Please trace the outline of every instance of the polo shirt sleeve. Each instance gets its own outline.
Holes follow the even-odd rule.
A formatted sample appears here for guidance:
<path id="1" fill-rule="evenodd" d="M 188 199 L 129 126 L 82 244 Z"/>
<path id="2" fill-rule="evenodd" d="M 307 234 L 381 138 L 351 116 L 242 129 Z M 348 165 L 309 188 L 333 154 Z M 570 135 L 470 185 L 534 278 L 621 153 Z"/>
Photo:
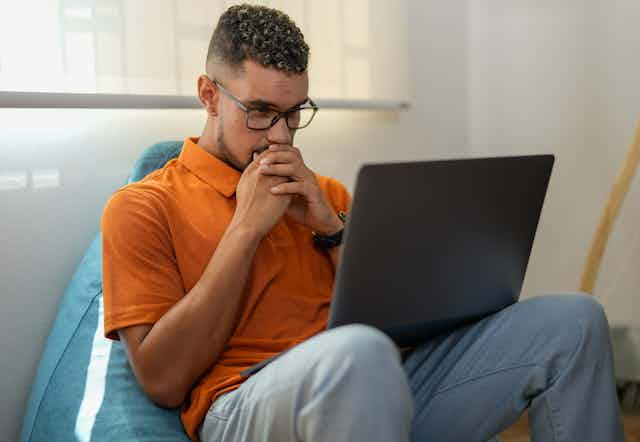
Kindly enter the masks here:
<path id="1" fill-rule="evenodd" d="M 155 195 L 128 187 L 120 190 L 113 195 L 104 209 L 101 222 L 103 253 L 103 265 L 104 332 L 107 338 L 118 340 L 117 330 L 130 326 L 155 323 L 177 302 L 184 296 L 183 282 L 178 267 L 172 243 L 168 220 L 159 198 Z"/>

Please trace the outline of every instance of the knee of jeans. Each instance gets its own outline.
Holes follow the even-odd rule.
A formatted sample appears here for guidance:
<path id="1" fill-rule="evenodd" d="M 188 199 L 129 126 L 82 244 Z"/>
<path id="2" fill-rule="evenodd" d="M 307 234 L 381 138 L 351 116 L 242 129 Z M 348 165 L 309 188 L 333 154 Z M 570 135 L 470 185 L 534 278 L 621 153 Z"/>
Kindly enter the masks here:
<path id="1" fill-rule="evenodd" d="M 371 406 L 376 409 L 366 412 L 367 416 L 378 411 L 405 421 L 408 430 L 414 411 L 414 406 L 408 379 L 402 366 L 398 350 L 395 344 L 387 335 L 375 328 L 363 325 L 348 325 L 329 330 L 322 335 L 322 344 L 317 347 L 318 354 L 304 391 L 311 398 L 327 398 L 334 408 L 345 410 L 345 415 L 354 416 Z M 318 404 L 320 400 L 308 400 L 307 404 Z"/>
<path id="2" fill-rule="evenodd" d="M 314 382 L 325 385 L 329 384 L 342 385 L 339 389 L 343 395 L 375 400 L 380 397 L 384 397 L 387 403 L 412 413 L 412 399 L 407 377 L 403 368 L 398 350 L 395 344 L 387 335 L 375 328 L 363 325 L 348 325 L 332 330 L 330 340 L 327 344 L 327 351 L 322 355 L 320 363 L 316 366 Z"/>
<path id="3" fill-rule="evenodd" d="M 609 343 L 609 327 L 605 312 L 601 304 L 591 296 L 583 294 L 560 295 L 559 301 L 554 307 L 558 309 L 557 321 L 564 324 L 574 324 L 579 327 L 584 335 L 583 338 L 588 348 L 596 350 L 602 344 Z"/>
<path id="4" fill-rule="evenodd" d="M 373 369 L 377 366 L 385 365 L 389 363 L 400 365 L 400 361 L 399 352 L 393 341 L 384 333 L 373 327 L 359 324 L 354 324 L 337 328 L 332 331 L 331 354 L 330 360 L 339 364 L 347 358 L 357 367 L 361 366 Z"/>
<path id="5" fill-rule="evenodd" d="M 604 339 L 608 342 L 610 333 L 608 321 L 604 309 L 600 303 L 591 296 L 587 295 L 574 295 L 575 309 L 578 320 L 582 322 L 585 332 L 589 337 L 600 340 Z"/>

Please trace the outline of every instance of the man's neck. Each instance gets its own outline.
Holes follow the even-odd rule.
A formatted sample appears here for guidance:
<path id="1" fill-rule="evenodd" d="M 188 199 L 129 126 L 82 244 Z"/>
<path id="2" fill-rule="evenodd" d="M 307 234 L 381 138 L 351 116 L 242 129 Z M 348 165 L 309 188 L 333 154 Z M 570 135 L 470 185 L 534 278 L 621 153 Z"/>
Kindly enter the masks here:
<path id="1" fill-rule="evenodd" d="M 216 132 L 213 124 L 209 118 L 204 127 L 201 135 L 197 144 L 206 151 L 220 159 L 219 151 L 216 140 Z"/>
<path id="2" fill-rule="evenodd" d="M 209 118 L 200 137 L 197 144 L 206 151 L 242 174 L 243 171 L 231 162 L 221 150 L 217 142 L 217 134 L 213 124 Z"/>

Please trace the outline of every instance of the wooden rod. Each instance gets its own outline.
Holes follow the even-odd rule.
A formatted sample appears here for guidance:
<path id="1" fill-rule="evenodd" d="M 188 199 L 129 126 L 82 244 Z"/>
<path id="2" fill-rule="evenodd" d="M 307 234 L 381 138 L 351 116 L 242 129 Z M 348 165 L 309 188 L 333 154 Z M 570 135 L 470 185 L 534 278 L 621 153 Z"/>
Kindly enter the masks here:
<path id="1" fill-rule="evenodd" d="M 624 158 L 623 162 L 608 198 L 607 202 L 600 219 L 599 224 L 592 241 L 591 246 L 583 273 L 581 278 L 580 291 L 588 293 L 593 293 L 603 255 L 607 244 L 611 229 L 619 212 L 621 206 L 630 186 L 640 162 L 640 123 L 639 123 L 632 143 Z"/>

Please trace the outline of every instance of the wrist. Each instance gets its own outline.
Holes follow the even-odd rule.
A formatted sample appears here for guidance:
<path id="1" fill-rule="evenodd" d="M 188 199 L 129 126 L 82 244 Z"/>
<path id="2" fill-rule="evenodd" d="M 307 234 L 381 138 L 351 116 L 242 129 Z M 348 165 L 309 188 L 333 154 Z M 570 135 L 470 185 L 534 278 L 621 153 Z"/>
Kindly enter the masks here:
<path id="1" fill-rule="evenodd" d="M 335 217 L 339 220 L 331 228 L 327 227 L 327 229 L 323 231 L 313 231 L 313 241 L 315 246 L 320 249 L 325 250 L 337 249 L 342 243 L 346 219 L 346 215 L 344 212 L 340 212 Z"/>
<path id="2" fill-rule="evenodd" d="M 338 215 L 332 212 L 332 219 L 325 225 L 319 228 L 313 230 L 317 233 L 324 236 L 330 236 L 334 235 L 341 230 L 344 229 L 344 223 L 338 216 Z"/>
<path id="3" fill-rule="evenodd" d="M 237 236 L 250 243 L 256 242 L 257 243 L 267 234 L 262 232 L 258 228 L 248 223 L 240 221 L 234 221 L 233 219 L 228 228 L 226 233 L 229 235 Z"/>

